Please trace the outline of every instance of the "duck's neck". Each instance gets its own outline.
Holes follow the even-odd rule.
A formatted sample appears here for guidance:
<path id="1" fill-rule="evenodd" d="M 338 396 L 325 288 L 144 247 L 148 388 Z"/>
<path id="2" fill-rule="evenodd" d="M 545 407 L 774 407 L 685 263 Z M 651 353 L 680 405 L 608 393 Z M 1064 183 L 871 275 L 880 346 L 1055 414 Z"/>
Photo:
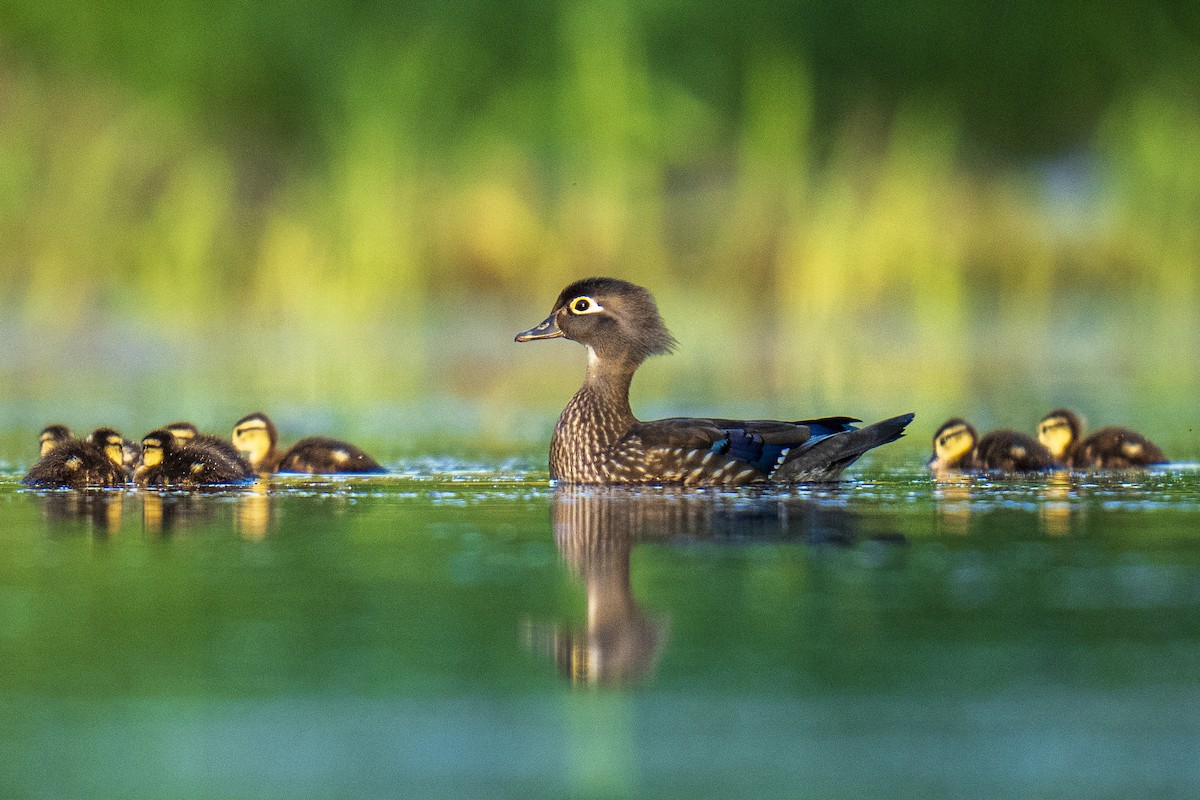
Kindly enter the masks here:
<path id="1" fill-rule="evenodd" d="M 551 441 L 550 468 L 552 477 L 573 482 L 598 482 L 605 476 L 599 473 L 615 445 L 637 421 L 629 405 L 629 392 L 632 376 L 640 364 L 602 359 L 589 347 L 588 367 L 584 383 L 564 409 L 558 421 Z"/>

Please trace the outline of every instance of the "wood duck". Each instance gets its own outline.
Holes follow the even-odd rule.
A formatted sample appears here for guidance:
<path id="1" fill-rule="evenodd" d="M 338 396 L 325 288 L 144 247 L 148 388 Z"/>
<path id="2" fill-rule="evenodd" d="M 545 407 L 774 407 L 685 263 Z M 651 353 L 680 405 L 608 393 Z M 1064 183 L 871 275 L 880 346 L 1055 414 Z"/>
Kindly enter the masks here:
<path id="1" fill-rule="evenodd" d="M 517 343 L 564 337 L 587 346 L 588 364 L 584 385 L 567 404 L 554 429 L 550 449 L 550 477 L 561 483 L 627 484 L 735 485 L 770 482 L 779 484 L 836 480 L 843 470 L 871 448 L 899 439 L 914 415 L 906 414 L 859 429 L 851 417 L 834 417 L 790 422 L 750 420 L 675 418 L 642 423 L 632 414 L 628 394 L 633 374 L 647 357 L 672 351 L 675 341 L 660 318 L 654 299 L 645 288 L 613 278 L 591 278 L 572 283 L 558 297 L 549 316 L 538 325 L 515 336 Z"/>
<path id="2" fill-rule="evenodd" d="M 75 438 L 70 428 L 62 424 L 51 424 L 42 430 L 39 435 L 39 458 L 47 455 L 54 447 L 63 442 Z"/>
<path id="3" fill-rule="evenodd" d="M 349 443 L 323 436 L 312 436 L 303 438 L 282 454 L 277 451 L 278 435 L 273 422 L 263 413 L 258 412 L 245 416 L 235 424 L 232 435 L 232 443 L 258 473 L 284 472 L 318 474 L 355 473 L 383 473 L 385 469 L 361 449 Z"/>
<path id="4" fill-rule="evenodd" d="M 195 424 L 187 421 L 178 421 L 167 425 L 162 428 L 169 432 L 182 444 L 193 444 L 217 450 L 233 461 L 244 464 L 249 471 L 252 467 L 242 454 L 231 441 L 209 434 L 201 433 Z"/>
<path id="5" fill-rule="evenodd" d="M 1002 429 L 993 431 L 980 438 L 975 428 L 962 418 L 951 418 L 938 428 L 933 437 L 933 455 L 929 463 L 930 469 L 936 472 L 944 470 L 982 470 L 1006 472 L 1026 472 L 1047 470 L 1055 466 L 1054 458 L 1047 448 L 1027 435 L 1012 430 Z"/>
<path id="6" fill-rule="evenodd" d="M 120 465 L 125 475 L 125 482 L 132 481 L 135 464 L 130 462 L 128 446 L 130 442 L 117 431 L 109 427 L 101 427 L 89 434 L 86 439 L 87 442 L 99 448 L 115 463 Z M 141 447 L 138 445 L 136 451 L 140 457 Z"/>
<path id="7" fill-rule="evenodd" d="M 135 481 L 142 486 L 190 487 L 229 484 L 247 482 L 254 477 L 245 461 L 230 459 L 220 450 L 192 442 L 182 443 L 164 428 L 148 433 L 142 440 L 142 461 L 135 473 Z"/>
<path id="8" fill-rule="evenodd" d="M 29 472 L 21 481 L 25 484 L 42 488 L 118 487 L 125 484 L 128 477 L 121 460 L 119 448 L 114 452 L 107 444 L 101 445 L 88 440 L 66 438 L 50 448 L 31 468 Z M 99 429 L 102 437 L 96 441 L 105 441 L 104 432 L 112 429 Z"/>
<path id="9" fill-rule="evenodd" d="M 1082 419 L 1070 409 L 1060 408 L 1048 413 L 1038 425 L 1038 438 L 1051 452 L 1059 465 L 1082 469 L 1113 469 L 1132 468 L 1164 463 L 1169 460 L 1160 448 L 1140 433 L 1121 427 L 1106 427 L 1084 438 Z"/>

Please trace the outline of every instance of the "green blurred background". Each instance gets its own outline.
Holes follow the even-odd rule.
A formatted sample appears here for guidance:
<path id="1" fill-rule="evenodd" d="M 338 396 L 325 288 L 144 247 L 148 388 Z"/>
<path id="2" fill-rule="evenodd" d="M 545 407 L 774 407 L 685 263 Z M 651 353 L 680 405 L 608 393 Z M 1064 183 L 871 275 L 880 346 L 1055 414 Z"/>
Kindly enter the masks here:
<path id="1" fill-rule="evenodd" d="M 935 425 L 951 413 L 1029 430 L 1050 406 L 1072 404 L 1096 423 L 1132 423 L 1185 459 L 1200 455 L 1196 426 L 1200 343 L 1200 5 L 1178 2 L 808 2 L 684 3 L 677 0 L 494 3 L 172 0 L 74 3 L 0 0 L 0 386 L 0 460 L 28 464 L 40 425 L 60 419 L 82 430 L 108 421 L 136 434 L 180 416 L 220 431 L 251 409 L 273 412 L 287 437 L 319 431 L 359 438 L 385 459 L 426 452 L 538 453 L 583 371 L 583 352 L 566 342 L 516 346 L 512 334 L 541 320 L 565 282 L 608 273 L 650 286 L 681 345 L 676 355 L 649 363 L 635 384 L 634 408 L 645 417 L 691 413 L 793 417 L 844 412 L 869 419 L 915 409 L 914 434 L 880 458 L 917 458 Z"/>

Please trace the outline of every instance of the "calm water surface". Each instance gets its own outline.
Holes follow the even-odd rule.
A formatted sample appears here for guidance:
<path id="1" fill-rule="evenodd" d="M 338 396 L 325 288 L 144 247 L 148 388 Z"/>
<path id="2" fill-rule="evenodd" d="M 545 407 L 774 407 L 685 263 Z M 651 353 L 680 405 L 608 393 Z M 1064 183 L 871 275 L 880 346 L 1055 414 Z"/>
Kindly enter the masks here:
<path id="1" fill-rule="evenodd" d="M 1193 466 L 1131 476 L 935 481 L 917 469 L 861 471 L 841 485 L 781 492 L 552 490 L 534 459 L 476 466 L 431 460 L 398 464 L 398 474 L 378 478 L 278 480 L 246 490 L 208 494 L 31 492 L 0 476 L 0 796 L 161 798 L 458 797 L 1194 797 L 1200 795 L 1200 473 Z"/>

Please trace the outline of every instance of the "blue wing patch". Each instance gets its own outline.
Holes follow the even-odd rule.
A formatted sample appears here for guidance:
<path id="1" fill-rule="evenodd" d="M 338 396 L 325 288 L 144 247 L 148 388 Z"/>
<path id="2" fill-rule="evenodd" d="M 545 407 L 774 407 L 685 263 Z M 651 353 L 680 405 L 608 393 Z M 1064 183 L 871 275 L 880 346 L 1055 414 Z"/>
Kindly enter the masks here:
<path id="1" fill-rule="evenodd" d="M 806 421 L 802 425 L 808 429 L 809 437 L 801 442 L 765 442 L 762 436 L 746 429 L 726 429 L 726 436 L 714 442 L 710 448 L 713 453 L 728 456 L 744 462 L 768 476 L 781 466 L 793 452 L 801 452 L 832 436 L 857 429 L 846 420 L 835 419 Z"/>
<path id="2" fill-rule="evenodd" d="M 731 457 L 747 463 L 767 475 L 771 474 L 780 464 L 794 445 L 777 443 L 767 444 L 760 435 L 740 429 L 726 431 L 727 436 L 715 442 L 711 448 L 714 453 Z"/>

